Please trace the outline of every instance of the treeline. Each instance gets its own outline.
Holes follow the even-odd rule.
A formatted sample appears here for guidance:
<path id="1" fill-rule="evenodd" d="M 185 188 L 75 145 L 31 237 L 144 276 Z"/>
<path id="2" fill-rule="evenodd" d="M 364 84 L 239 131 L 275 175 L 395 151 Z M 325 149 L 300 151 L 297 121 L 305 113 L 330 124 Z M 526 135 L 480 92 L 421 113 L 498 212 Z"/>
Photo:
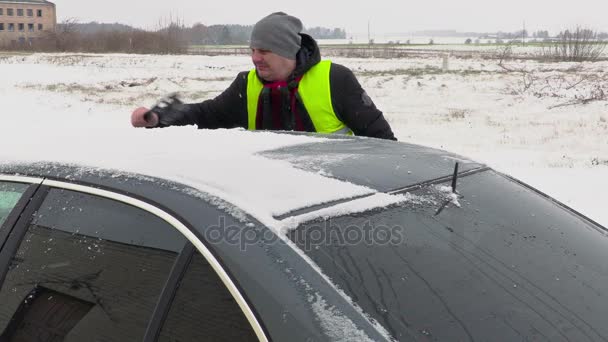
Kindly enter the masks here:
<path id="1" fill-rule="evenodd" d="M 144 31 L 149 33 L 162 32 L 169 28 L 174 31 L 179 31 L 182 40 L 192 45 L 243 45 L 248 44 L 253 27 L 253 25 L 212 25 L 208 26 L 200 23 L 195 24 L 190 27 L 182 25 L 178 22 L 170 24 L 163 28 L 151 31 Z M 113 32 L 127 33 L 128 32 L 139 32 L 143 31 L 129 26 L 120 24 L 103 24 L 94 22 L 88 23 L 84 23 L 66 22 L 58 25 L 58 31 L 63 31 L 78 32 L 84 34 L 93 34 Z M 312 27 L 303 31 L 316 39 L 346 39 L 346 33 L 344 29 L 336 28 Z"/>
<path id="2" fill-rule="evenodd" d="M 504 32 L 500 31 L 495 34 L 485 34 L 481 36 L 481 38 L 494 37 L 498 39 L 514 39 L 529 38 L 542 39 L 557 38 L 561 38 L 569 35 L 569 30 L 561 31 L 553 35 L 550 34 L 548 30 L 538 30 L 531 33 L 527 30 L 518 30 L 520 31 L 508 32 Z M 586 29 L 593 33 L 597 39 L 603 40 L 608 39 L 608 32 L 598 32 L 591 30 Z"/>
<path id="3" fill-rule="evenodd" d="M 192 45 L 244 45 L 248 44 L 253 27 L 252 25 L 212 25 L 208 26 L 199 23 L 189 27 L 183 27 L 184 38 Z M 344 29 L 336 28 L 312 27 L 314 28 L 304 29 L 304 33 L 311 35 L 314 39 L 346 39 L 346 33 Z"/>
<path id="4" fill-rule="evenodd" d="M 215 25 L 207 26 L 199 23 L 192 26 L 183 28 L 184 35 L 189 44 L 194 45 L 235 45 L 246 44 L 249 40 L 252 28 L 252 26 L 234 25 Z"/>
<path id="5" fill-rule="evenodd" d="M 58 25 L 54 31 L 48 32 L 43 36 L 24 42 L 12 42 L 11 46 L 3 47 L 7 49 L 52 52 L 79 52 L 102 53 L 110 52 L 156 54 L 178 54 L 187 52 L 188 44 L 183 35 L 183 28 L 175 23 L 153 31 L 142 30 L 119 24 L 99 24 L 95 23 L 81 24 L 68 20 Z"/>
<path id="6" fill-rule="evenodd" d="M 190 45 L 248 45 L 253 25 L 210 25 L 196 24 L 190 27 L 184 25 L 178 21 L 172 20 L 167 24 L 159 23 L 156 30 L 146 30 L 134 28 L 123 24 L 79 23 L 72 18 L 57 25 L 56 30 L 38 38 L 22 42 L 13 41 L 10 46 L 0 47 L 5 49 L 39 51 L 80 52 L 102 53 L 107 52 L 142 53 L 175 54 L 186 53 Z M 320 27 L 315 27 L 304 31 L 318 39 L 333 38 L 346 38 L 346 32 L 341 29 L 331 29 Z"/>
<path id="7" fill-rule="evenodd" d="M 344 29 L 336 28 L 331 29 L 322 27 L 312 27 L 314 28 L 305 29 L 304 32 L 310 35 L 316 39 L 346 39 L 346 32 Z"/>

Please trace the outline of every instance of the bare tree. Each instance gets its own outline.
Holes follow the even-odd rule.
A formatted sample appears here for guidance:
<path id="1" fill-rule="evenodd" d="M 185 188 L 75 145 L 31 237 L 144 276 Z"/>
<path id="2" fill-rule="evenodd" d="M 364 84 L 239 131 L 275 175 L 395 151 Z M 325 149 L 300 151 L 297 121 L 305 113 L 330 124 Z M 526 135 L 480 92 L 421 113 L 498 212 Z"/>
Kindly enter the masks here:
<path id="1" fill-rule="evenodd" d="M 507 43 L 507 44 L 497 49 L 496 54 L 496 58 L 499 60 L 498 65 L 503 69 L 506 71 L 512 71 L 512 69 L 505 66 L 504 62 L 507 60 L 513 59 L 512 43 Z"/>
<path id="2" fill-rule="evenodd" d="M 602 54 L 605 49 L 608 42 L 600 40 L 598 32 L 587 28 L 577 27 L 573 30 L 566 30 L 559 33 L 557 42 L 550 42 L 543 45 L 541 50 L 541 54 L 544 58 L 561 61 L 572 61 L 576 62 L 585 61 L 593 61 L 598 59 Z"/>
<path id="3" fill-rule="evenodd" d="M 77 27 L 79 22 L 77 18 L 68 18 L 59 23 L 56 27 L 54 31 L 49 31 L 40 39 L 38 41 L 37 47 L 42 50 L 59 51 L 64 51 L 73 50 L 74 42 L 80 40 L 78 29 Z"/>

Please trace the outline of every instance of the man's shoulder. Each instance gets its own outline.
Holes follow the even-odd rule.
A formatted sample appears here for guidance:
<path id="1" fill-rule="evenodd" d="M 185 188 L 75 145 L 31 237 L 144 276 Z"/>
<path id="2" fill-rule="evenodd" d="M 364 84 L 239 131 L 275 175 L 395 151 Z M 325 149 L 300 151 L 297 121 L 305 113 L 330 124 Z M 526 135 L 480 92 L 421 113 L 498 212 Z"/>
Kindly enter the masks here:
<path id="1" fill-rule="evenodd" d="M 233 83 L 233 85 L 236 84 L 242 87 L 247 85 L 248 79 L 248 78 L 250 71 L 242 71 L 238 73 Z"/>
<path id="2" fill-rule="evenodd" d="M 252 70 L 248 70 L 246 71 L 242 71 L 237 74 L 237 79 L 247 79 L 248 76 L 251 71 Z"/>
<path id="3" fill-rule="evenodd" d="M 351 80 L 355 77 L 353 71 L 349 68 L 341 64 L 336 63 L 332 62 L 330 69 L 330 76 L 331 80 L 337 81 L 340 80 L 340 81 Z"/>
<path id="4" fill-rule="evenodd" d="M 341 64 L 335 63 L 332 60 L 331 65 L 330 72 L 333 74 L 346 75 L 353 74 L 353 71 L 349 68 Z"/>

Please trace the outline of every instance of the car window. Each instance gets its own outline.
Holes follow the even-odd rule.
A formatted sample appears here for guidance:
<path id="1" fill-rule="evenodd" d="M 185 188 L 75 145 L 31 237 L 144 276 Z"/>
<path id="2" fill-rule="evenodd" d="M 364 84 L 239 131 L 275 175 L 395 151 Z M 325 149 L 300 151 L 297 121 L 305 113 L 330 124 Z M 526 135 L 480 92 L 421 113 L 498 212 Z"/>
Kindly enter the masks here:
<path id="1" fill-rule="evenodd" d="M 28 185 L 26 184 L 7 182 L 0 182 L 0 227 L 4 223 L 10 212 L 14 207 L 17 203 L 17 202 L 28 187 Z"/>
<path id="2" fill-rule="evenodd" d="M 185 244 L 185 240 L 177 230 L 159 218 L 141 209 L 101 197 L 64 190 L 52 189 L 32 219 L 13 259 L 0 292 L 0 340 L 15 341 L 133 341 L 142 340 L 149 320 L 178 253 Z"/>
<path id="3" fill-rule="evenodd" d="M 594 341 L 608 339 L 608 301 L 603 294 L 608 288 L 608 247 L 607 232 L 535 192 L 493 172 L 484 172 L 458 179 L 459 197 L 456 204 L 445 187 L 433 186 L 411 193 L 404 204 L 378 211 L 348 215 L 323 221 L 305 223 L 290 233 L 289 237 L 316 262 L 325 274 L 359 306 L 398 340 L 502 340 Z"/>
<path id="4" fill-rule="evenodd" d="M 257 341 L 255 333 L 237 303 L 211 267 L 201 254 L 196 252 L 193 257 L 180 284 L 165 322 L 160 332 L 159 341 L 166 342 L 189 341 Z"/>

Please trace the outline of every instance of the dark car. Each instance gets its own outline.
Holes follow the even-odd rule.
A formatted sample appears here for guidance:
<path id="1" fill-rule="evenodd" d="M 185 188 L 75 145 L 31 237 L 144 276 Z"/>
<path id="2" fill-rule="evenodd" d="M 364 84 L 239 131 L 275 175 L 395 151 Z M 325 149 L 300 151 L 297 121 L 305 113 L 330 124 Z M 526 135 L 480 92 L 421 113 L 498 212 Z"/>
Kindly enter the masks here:
<path id="1" fill-rule="evenodd" d="M 172 178 L 161 172 L 125 170 L 76 152 L 72 162 L 56 160 L 48 153 L 0 161 L 0 341 L 391 341 L 608 341 L 608 242 L 605 228 L 542 193 L 488 167 L 446 152 L 404 143 L 352 137 L 310 138 L 308 142 L 281 146 L 255 153 L 255 161 L 268 166 L 268 176 L 245 180 L 269 191 L 237 197 L 207 190 L 219 189 L 233 195 L 234 179 L 198 187 L 187 170 L 198 158 L 195 152 L 188 164 L 171 166 L 186 171 Z M 251 208 L 257 200 L 296 202 L 303 196 L 313 197 L 317 190 L 321 199 L 264 216 Z M 322 197 L 333 189 L 322 189 L 306 178 L 311 175 L 358 187 L 349 194 L 336 186 L 335 197 Z M 271 172 L 277 166 L 293 167 L 301 177 L 286 180 Z M 237 132 L 241 139 L 281 139 L 279 134 Z M 153 151 L 149 162 L 166 165 L 166 155 Z M 246 178 L 252 164 L 244 164 L 239 172 Z"/>

